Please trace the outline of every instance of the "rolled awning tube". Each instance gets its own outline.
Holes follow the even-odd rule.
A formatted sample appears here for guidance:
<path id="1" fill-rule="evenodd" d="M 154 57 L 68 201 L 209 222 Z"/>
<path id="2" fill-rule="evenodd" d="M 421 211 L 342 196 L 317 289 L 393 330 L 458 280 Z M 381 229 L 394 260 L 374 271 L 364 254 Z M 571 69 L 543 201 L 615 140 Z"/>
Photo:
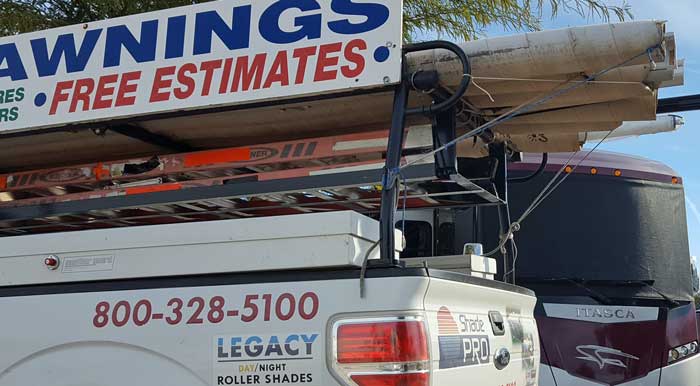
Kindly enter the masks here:
<path id="1" fill-rule="evenodd" d="M 606 141 L 616 140 L 644 135 L 675 131 L 684 125 L 684 119 L 676 115 L 659 115 L 655 121 L 625 122 L 607 137 Z M 580 133 L 581 142 L 596 142 L 601 140 L 608 135 L 608 131 L 595 131 L 597 132 Z"/>

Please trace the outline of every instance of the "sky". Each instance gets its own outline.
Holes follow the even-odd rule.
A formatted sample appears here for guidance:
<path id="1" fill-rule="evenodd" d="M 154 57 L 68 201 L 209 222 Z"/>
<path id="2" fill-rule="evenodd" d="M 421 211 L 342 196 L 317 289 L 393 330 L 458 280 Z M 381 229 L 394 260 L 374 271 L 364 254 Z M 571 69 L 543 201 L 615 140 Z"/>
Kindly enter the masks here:
<path id="1" fill-rule="evenodd" d="M 662 162 L 670 166 L 683 178 L 686 196 L 686 205 L 691 255 L 700 258 L 700 155 L 696 146 L 700 145 L 700 111 L 679 113 L 685 120 L 685 124 L 678 132 L 657 134 L 610 142 L 602 145 L 600 149 L 636 155 Z M 685 86 L 661 89 L 660 98 L 664 98 L 685 95 L 700 94 L 700 21 L 697 16 L 700 3 L 696 0 L 634 0 L 629 2 L 635 20 L 654 19 L 667 21 L 667 31 L 675 33 L 678 58 L 685 58 Z M 559 14 L 555 19 L 544 17 L 543 22 L 543 29 L 549 29 L 599 23 L 600 20 L 585 19 L 578 15 Z M 498 28 L 489 28 L 484 32 L 489 36 L 493 36 L 514 33 L 504 31 Z M 608 1 L 611 5 L 617 2 Z"/>

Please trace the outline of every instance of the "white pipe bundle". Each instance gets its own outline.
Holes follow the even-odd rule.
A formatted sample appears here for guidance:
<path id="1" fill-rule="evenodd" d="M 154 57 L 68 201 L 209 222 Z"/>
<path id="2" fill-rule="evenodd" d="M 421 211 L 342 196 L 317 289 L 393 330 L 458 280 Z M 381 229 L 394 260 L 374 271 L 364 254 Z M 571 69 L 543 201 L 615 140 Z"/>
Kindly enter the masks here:
<path id="1" fill-rule="evenodd" d="M 602 140 L 609 141 L 660 133 L 677 131 L 684 123 L 683 117 L 673 115 L 662 115 L 651 121 L 626 122 L 612 132 L 596 131 L 584 133 L 580 133 L 579 137 L 581 141 L 589 143 L 601 141 Z"/>
<path id="2" fill-rule="evenodd" d="M 634 21 L 622 23 L 585 26 L 477 40 L 460 44 L 470 59 L 472 83 L 463 99 L 474 112 L 489 120 L 522 105 L 572 86 L 586 77 L 610 69 L 596 79 L 528 110 L 525 114 L 493 128 L 496 134 L 511 141 L 516 150 L 527 151 L 544 148 L 554 151 L 569 151 L 581 145 L 576 138 L 582 132 L 609 130 L 621 125 L 623 121 L 654 120 L 658 87 L 682 82 L 682 72 L 676 64 L 674 37 L 666 32 L 664 23 L 656 21 Z M 299 138 L 385 128 L 390 126 L 391 93 L 353 96 L 344 99 L 307 102 L 282 108 L 275 107 L 199 116 L 194 119 L 172 119 L 144 122 L 143 126 L 154 132 L 183 140 L 202 148 L 250 143 L 293 137 Z M 453 53 L 445 50 L 434 50 L 409 54 L 406 61 L 410 71 L 437 70 L 443 86 L 454 89 L 463 77 L 461 63 Z M 414 96 L 410 102 L 412 106 L 429 103 L 429 98 Z M 413 117 L 408 124 L 427 123 Z M 567 140 L 561 143 L 554 138 L 564 134 Z"/>
<path id="3" fill-rule="evenodd" d="M 621 125 L 625 121 L 648 121 L 656 119 L 657 88 L 679 85 L 683 82 L 682 61 L 676 61 L 674 35 L 666 33 L 664 23 L 656 21 L 635 21 L 622 23 L 578 27 L 478 40 L 461 45 L 470 59 L 472 70 L 472 83 L 465 96 L 465 101 L 488 120 L 555 93 L 561 94 L 543 103 L 527 108 L 525 113 L 494 127 L 493 131 L 522 151 L 576 151 L 585 141 L 579 139 L 579 133 L 607 132 Z M 460 63 L 452 53 L 444 50 L 416 53 L 408 58 L 411 70 L 438 70 L 444 84 L 449 87 L 457 85 L 462 77 Z M 460 146 L 464 154 L 484 154 L 478 142 Z M 595 80 L 584 84 L 577 83 L 595 74 L 600 74 Z"/>
<path id="4" fill-rule="evenodd" d="M 471 85 L 463 97 L 466 109 L 488 121 L 508 112 L 556 92 L 560 94 L 493 128 L 496 139 L 510 142 L 515 150 L 530 152 L 578 151 L 582 144 L 582 133 L 606 132 L 627 122 L 655 120 L 658 88 L 683 84 L 682 61 L 676 61 L 674 36 L 665 31 L 665 23 L 656 21 L 635 21 L 623 23 L 586 26 L 477 40 L 461 44 L 472 65 Z M 184 117 L 132 122 L 150 131 L 200 149 L 247 145 L 373 130 L 389 129 L 391 121 L 392 91 L 316 100 Z M 0 159 L 0 169 L 15 170 L 151 155 L 163 149 L 110 132 L 100 138 L 82 130 L 81 132 L 47 132 L 39 141 L 35 138 L 7 138 Z M 461 63 L 448 51 L 437 50 L 410 54 L 406 63 L 411 70 L 438 70 L 443 87 L 453 90 L 463 77 Z M 459 155 L 478 156 L 484 154 L 485 144 L 477 140 L 459 144 Z M 431 100 L 420 93 L 412 93 L 410 105 L 429 104 Z M 590 76 L 606 69 L 610 71 L 574 89 L 561 93 Z M 423 117 L 412 116 L 408 121 L 408 126 L 430 123 Z"/>
<path id="5" fill-rule="evenodd" d="M 664 23 L 655 21 L 635 21 L 623 23 L 585 26 L 535 32 L 518 35 L 481 39 L 464 43 L 461 46 L 471 61 L 472 73 L 475 77 L 510 78 L 539 78 L 567 74 L 590 74 L 626 62 L 625 67 L 636 65 L 645 65 L 649 63 L 649 57 L 645 55 L 641 56 L 647 49 L 662 45 L 666 39 Z M 458 84 L 462 76 L 461 64 L 453 54 L 444 50 L 434 50 L 414 54 L 409 57 L 409 66 L 413 69 L 437 69 L 445 83 L 453 85 Z M 655 61 L 660 62 L 666 58 L 666 49 L 659 47 L 651 54 Z M 625 80 L 621 72 L 619 80 Z"/>

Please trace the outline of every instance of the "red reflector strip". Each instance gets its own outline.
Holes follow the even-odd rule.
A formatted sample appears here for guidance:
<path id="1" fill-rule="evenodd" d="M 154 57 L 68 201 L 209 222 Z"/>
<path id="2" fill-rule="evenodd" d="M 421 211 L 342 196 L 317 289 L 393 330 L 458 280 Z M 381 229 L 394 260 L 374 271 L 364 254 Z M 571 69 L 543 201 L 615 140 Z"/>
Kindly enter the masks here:
<path id="1" fill-rule="evenodd" d="M 3 190 L 7 188 L 7 176 L 0 176 L 0 190 Z"/>
<path id="2" fill-rule="evenodd" d="M 152 186 L 134 187 L 130 188 L 126 188 L 125 191 L 127 195 L 140 194 L 158 192 L 178 190 L 182 188 L 181 184 L 177 183 L 172 184 L 158 185 Z"/>
<path id="3" fill-rule="evenodd" d="M 206 165 L 211 165 L 223 163 L 239 162 L 251 160 L 251 153 L 250 148 L 240 148 L 238 149 L 230 149 L 205 151 L 189 154 L 184 157 L 184 165 L 187 167 L 194 167 Z"/>
<path id="4" fill-rule="evenodd" d="M 397 321 L 389 322 L 352 324 L 341 325 L 337 332 L 337 361 L 342 364 L 355 363 L 411 362 L 428 360 L 429 356 L 426 337 L 423 323 L 419 321 Z"/>
<path id="5" fill-rule="evenodd" d="M 350 378 L 359 386 L 425 386 L 429 385 L 429 373 L 407 373 L 405 374 L 383 374 L 361 375 L 354 375 Z"/>

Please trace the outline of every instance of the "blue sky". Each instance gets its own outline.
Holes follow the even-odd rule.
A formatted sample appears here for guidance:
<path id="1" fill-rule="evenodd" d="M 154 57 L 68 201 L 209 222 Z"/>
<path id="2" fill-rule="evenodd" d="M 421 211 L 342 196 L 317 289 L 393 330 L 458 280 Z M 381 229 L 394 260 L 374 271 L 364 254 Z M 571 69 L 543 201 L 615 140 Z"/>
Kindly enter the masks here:
<path id="1" fill-rule="evenodd" d="M 662 162 L 672 167 L 684 180 L 691 255 L 700 257 L 700 166 L 700 155 L 695 147 L 700 144 L 700 111 L 679 114 L 685 118 L 685 125 L 678 132 L 652 135 L 633 139 L 627 139 L 604 144 L 602 149 L 641 156 Z M 697 0 L 635 0 L 630 2 L 635 20 L 650 19 L 667 20 L 667 31 L 675 33 L 679 58 L 685 58 L 685 86 L 661 90 L 660 98 L 684 95 L 700 94 L 700 23 L 698 19 L 700 4 Z M 543 28 L 548 29 L 598 23 L 599 20 L 588 20 L 577 15 L 561 14 L 554 19 L 547 17 L 543 20 Z M 489 28 L 486 32 L 488 36 L 514 33 L 503 31 L 497 28 Z M 608 1 L 611 5 L 617 2 Z"/>

